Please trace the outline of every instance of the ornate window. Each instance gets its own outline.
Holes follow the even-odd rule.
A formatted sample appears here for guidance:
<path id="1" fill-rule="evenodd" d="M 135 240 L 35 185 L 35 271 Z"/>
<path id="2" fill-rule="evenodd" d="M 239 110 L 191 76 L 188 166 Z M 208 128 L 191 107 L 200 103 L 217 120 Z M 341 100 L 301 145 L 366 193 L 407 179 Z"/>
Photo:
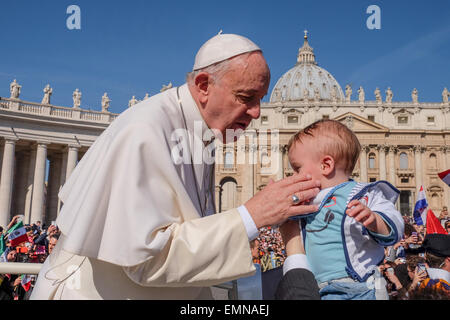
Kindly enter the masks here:
<path id="1" fill-rule="evenodd" d="M 404 152 L 402 152 L 399 157 L 400 163 L 400 169 L 407 169 L 409 168 L 408 159 L 408 155 Z"/>
<path id="2" fill-rule="evenodd" d="M 228 150 L 225 154 L 224 164 L 224 168 L 227 169 L 232 169 L 234 165 L 234 156 L 233 152 L 229 151 Z"/>
<path id="3" fill-rule="evenodd" d="M 287 118 L 288 124 L 298 124 L 299 120 L 298 116 L 296 115 L 289 115 Z"/>
<path id="4" fill-rule="evenodd" d="M 411 117 L 415 114 L 409 110 L 405 108 L 403 108 L 399 110 L 392 113 L 395 115 L 396 120 L 396 124 L 401 126 L 405 126 L 410 124 L 411 120 Z"/>
<path id="5" fill-rule="evenodd" d="M 435 154 L 433 152 L 431 155 L 430 153 L 429 160 L 429 164 L 428 162 L 429 169 L 437 169 L 437 158 Z"/>
<path id="6" fill-rule="evenodd" d="M 268 153 L 265 151 L 264 150 L 261 154 L 261 167 L 268 167 L 270 164 L 270 159 Z"/>
<path id="7" fill-rule="evenodd" d="M 288 108 L 284 109 L 283 108 L 282 112 L 284 115 L 284 116 L 283 120 L 285 125 L 292 127 L 298 127 L 303 112 L 300 111 L 293 108 L 287 109 Z"/>
<path id="8" fill-rule="evenodd" d="M 236 180 L 231 177 L 226 177 L 220 182 L 219 205 L 219 212 L 227 211 L 237 206 L 237 184 Z"/>
<path id="9" fill-rule="evenodd" d="M 397 118 L 397 124 L 402 125 L 407 125 L 408 123 L 409 117 L 406 115 L 399 115 Z"/>
<path id="10" fill-rule="evenodd" d="M 369 169 L 375 169 L 376 167 L 376 157 L 374 153 L 370 153 L 369 156 Z"/>
<path id="11" fill-rule="evenodd" d="M 431 207 L 436 209 L 439 208 L 440 208 L 440 202 L 439 195 L 437 193 L 433 193 L 431 197 Z"/>
<path id="12" fill-rule="evenodd" d="M 261 124 L 263 125 L 267 125 L 269 124 L 268 117 L 269 116 L 261 116 Z"/>

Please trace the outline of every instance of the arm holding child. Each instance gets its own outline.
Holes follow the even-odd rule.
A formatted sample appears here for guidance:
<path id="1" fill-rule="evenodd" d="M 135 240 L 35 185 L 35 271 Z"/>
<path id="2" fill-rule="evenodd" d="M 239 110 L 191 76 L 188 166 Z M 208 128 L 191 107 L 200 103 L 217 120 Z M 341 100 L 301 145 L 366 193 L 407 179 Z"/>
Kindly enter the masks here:
<path id="1" fill-rule="evenodd" d="M 298 221 L 288 220 L 280 227 L 280 231 L 286 250 L 287 258 L 284 263 L 283 268 L 283 276 L 277 288 L 275 295 L 275 299 L 280 300 L 320 300 L 319 289 L 317 283 L 313 274 L 310 270 L 306 257 L 302 239 L 298 223 Z"/>

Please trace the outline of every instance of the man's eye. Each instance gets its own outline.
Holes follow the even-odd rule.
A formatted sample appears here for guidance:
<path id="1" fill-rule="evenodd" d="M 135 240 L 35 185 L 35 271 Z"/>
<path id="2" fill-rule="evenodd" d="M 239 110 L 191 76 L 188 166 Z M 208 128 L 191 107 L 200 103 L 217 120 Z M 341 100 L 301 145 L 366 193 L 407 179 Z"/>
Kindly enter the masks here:
<path id="1" fill-rule="evenodd" d="M 239 95 L 238 98 L 242 103 L 247 103 L 253 100 L 253 97 L 249 96 L 245 96 Z"/>

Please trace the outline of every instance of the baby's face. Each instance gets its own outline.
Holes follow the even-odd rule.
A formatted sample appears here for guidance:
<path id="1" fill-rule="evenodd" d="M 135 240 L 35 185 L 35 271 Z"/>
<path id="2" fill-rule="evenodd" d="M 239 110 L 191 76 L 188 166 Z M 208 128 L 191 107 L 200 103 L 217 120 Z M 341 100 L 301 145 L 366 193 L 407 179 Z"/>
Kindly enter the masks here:
<path id="1" fill-rule="evenodd" d="M 303 175 L 310 174 L 313 180 L 317 180 L 322 181 L 323 176 L 321 168 L 321 157 L 317 149 L 317 145 L 315 145 L 313 139 L 303 139 L 302 143 L 296 142 L 291 148 L 288 155 L 291 166 L 296 173 L 305 174 Z"/>

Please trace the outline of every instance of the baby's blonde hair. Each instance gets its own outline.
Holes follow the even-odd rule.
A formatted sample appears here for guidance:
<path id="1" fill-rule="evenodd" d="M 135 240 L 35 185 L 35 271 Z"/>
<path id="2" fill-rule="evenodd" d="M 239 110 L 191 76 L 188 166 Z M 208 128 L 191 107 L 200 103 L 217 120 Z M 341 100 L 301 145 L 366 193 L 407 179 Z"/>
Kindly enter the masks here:
<path id="1" fill-rule="evenodd" d="M 336 167 L 341 166 L 344 168 L 346 174 L 351 175 L 359 157 L 361 146 L 355 134 L 343 124 L 335 120 L 326 119 L 317 121 L 296 133 L 290 140 L 288 146 L 288 151 L 297 143 L 302 143 L 302 139 L 322 138 L 322 142 L 317 144 L 317 150 L 322 155 L 328 155 L 332 156 L 336 164 Z"/>

